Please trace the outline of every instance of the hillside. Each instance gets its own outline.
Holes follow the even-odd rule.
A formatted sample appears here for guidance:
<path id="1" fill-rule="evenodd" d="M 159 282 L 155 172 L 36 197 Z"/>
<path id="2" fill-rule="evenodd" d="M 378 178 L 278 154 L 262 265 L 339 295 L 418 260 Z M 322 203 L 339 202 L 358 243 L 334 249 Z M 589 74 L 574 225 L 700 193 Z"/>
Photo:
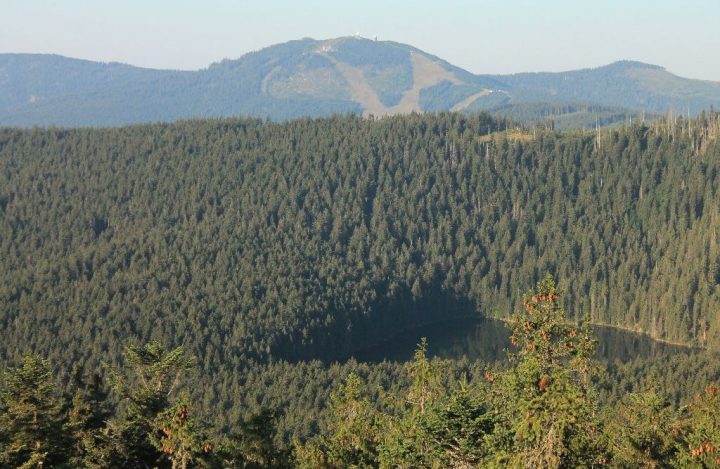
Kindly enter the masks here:
<path id="1" fill-rule="evenodd" d="M 673 341 L 710 345 L 720 336 L 715 311 L 720 311 L 718 249 L 713 228 L 720 210 L 716 197 L 718 169 L 717 114 L 705 121 L 611 131 L 598 144 L 595 134 L 505 133 L 505 124 L 483 115 L 472 118 L 444 114 L 371 121 L 350 117 L 272 124 L 249 120 L 203 121 L 101 130 L 0 130 L 0 250 L 3 260 L 0 300 L 1 357 L 12 358 L 26 347 L 84 362 L 118 354 L 118 337 L 160 338 L 190 344 L 209 369 L 238 366 L 247 358 L 335 357 L 388 336 L 405 325 L 476 315 L 506 318 L 526 288 L 548 269 L 563 279 L 569 310 L 579 318 L 588 313 L 595 322 L 621 326 Z"/>
<path id="2" fill-rule="evenodd" d="M 533 73 L 501 76 L 475 75 L 411 46 L 394 42 L 347 37 L 327 40 L 304 39 L 276 45 L 193 72 L 146 69 L 113 63 L 107 64 L 48 55 L 0 54 L 0 126 L 108 126 L 201 117 L 251 116 L 276 120 L 353 113 L 376 116 L 426 111 L 480 111 L 503 112 L 508 109 L 532 123 L 554 117 L 564 127 L 594 126 L 599 121 L 612 123 L 645 114 L 663 113 L 670 109 L 681 115 L 720 105 L 720 83 L 679 78 L 658 67 L 635 62 L 620 62 L 599 68 L 561 73 Z M 577 108 L 587 109 L 578 115 Z"/>
<path id="3" fill-rule="evenodd" d="M 699 111 L 720 105 L 720 83 L 708 81 L 686 79 L 676 76 L 659 66 L 630 61 L 620 61 L 599 68 L 559 73 L 528 73 L 500 76 L 496 78 L 512 87 L 514 102 L 535 102 L 539 101 L 554 102 L 581 102 L 623 107 L 636 110 L 662 113 L 672 109 L 675 113 L 696 115 Z"/>

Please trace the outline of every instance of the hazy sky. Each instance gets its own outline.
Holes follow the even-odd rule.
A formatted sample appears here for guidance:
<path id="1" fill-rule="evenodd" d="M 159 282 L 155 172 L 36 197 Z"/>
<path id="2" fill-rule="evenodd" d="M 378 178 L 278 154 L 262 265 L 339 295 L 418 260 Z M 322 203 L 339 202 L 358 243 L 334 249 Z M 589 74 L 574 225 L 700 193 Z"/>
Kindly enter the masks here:
<path id="1" fill-rule="evenodd" d="M 679 75 L 720 81 L 720 0 L 475 0 L 413 1 L 367 0 L 358 2 L 311 0 L 0 0 L 0 52 L 24 52 L 53 53 L 94 60 L 115 61 L 156 68 L 198 69 L 225 58 L 237 58 L 247 52 L 285 41 L 305 37 L 322 39 L 359 33 L 363 36 L 408 43 L 475 73 L 507 73 L 525 71 L 556 71 L 603 65 L 619 59 L 631 59 L 661 65 Z"/>

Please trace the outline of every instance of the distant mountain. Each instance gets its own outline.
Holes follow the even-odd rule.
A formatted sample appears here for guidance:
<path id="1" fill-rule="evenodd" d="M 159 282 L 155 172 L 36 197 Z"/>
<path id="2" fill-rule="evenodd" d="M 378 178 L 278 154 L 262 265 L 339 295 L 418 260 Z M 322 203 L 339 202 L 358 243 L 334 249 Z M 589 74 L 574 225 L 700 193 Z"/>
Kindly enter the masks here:
<path id="1" fill-rule="evenodd" d="M 564 101 L 579 102 L 609 106 L 618 106 L 643 111 L 664 113 L 669 110 L 684 114 L 689 112 L 694 115 L 700 111 L 720 104 L 720 82 L 715 82 L 689 79 L 676 76 L 659 66 L 630 61 L 620 61 L 599 68 L 557 73 L 526 73 L 496 77 L 511 88 L 514 102 L 560 102 Z"/>
<path id="2" fill-rule="evenodd" d="M 356 113 L 379 115 L 427 111 L 463 111 L 488 110 L 526 121 L 534 121 L 552 118 L 568 126 L 589 125 L 597 121 L 612 123 L 638 112 L 664 112 L 669 109 L 694 114 L 711 106 L 720 106 L 720 83 L 679 78 L 660 67 L 634 62 L 618 62 L 601 68 L 559 73 L 530 73 L 498 76 L 473 74 L 409 45 L 352 37 L 325 40 L 304 39 L 280 44 L 247 54 L 236 60 L 224 60 L 198 72 L 145 69 L 117 63 L 101 63 L 49 55 L 23 54 L 0 54 L 0 126 L 56 125 L 63 126 L 108 126 L 155 121 L 169 121 L 188 118 L 244 115 L 281 120 L 306 116 L 314 117 L 336 113 Z"/>

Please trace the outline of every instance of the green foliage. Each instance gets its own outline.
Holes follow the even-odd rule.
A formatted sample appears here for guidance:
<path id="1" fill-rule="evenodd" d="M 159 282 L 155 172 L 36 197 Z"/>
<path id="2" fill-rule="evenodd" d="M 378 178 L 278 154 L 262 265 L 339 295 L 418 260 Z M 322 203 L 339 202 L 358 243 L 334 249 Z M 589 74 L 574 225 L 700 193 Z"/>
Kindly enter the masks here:
<path id="1" fill-rule="evenodd" d="M 105 467 L 109 465 L 108 455 L 106 451 L 108 441 L 103 430 L 112 413 L 108 398 L 108 393 L 104 388 L 101 377 L 97 373 L 93 374 L 89 382 L 83 377 L 80 368 L 75 368 L 73 375 L 73 386 L 74 390 L 66 419 L 62 430 L 69 435 L 73 443 L 72 449 L 69 460 L 70 466 L 97 467 Z"/>
<path id="2" fill-rule="evenodd" d="M 185 468 L 189 466 L 209 466 L 211 462 L 211 454 L 214 449 L 207 430 L 203 425 L 190 415 L 189 399 L 185 396 L 179 399 L 175 404 L 158 414 L 152 424 L 152 428 L 148 438 L 155 448 L 165 454 L 170 461 L 173 469 L 178 468 Z M 156 430 L 161 428 L 161 433 Z"/>
<path id="3" fill-rule="evenodd" d="M 0 467 L 38 467 L 42 466 L 104 468 L 144 467 L 171 468 L 204 467 L 234 467 L 248 469 L 268 469 L 289 467 L 289 454 L 274 445 L 276 413 L 267 409 L 240 425 L 240 433 L 218 437 L 217 432 L 197 414 L 186 392 L 176 397 L 173 392 L 179 380 L 184 378 L 193 361 L 181 348 L 169 349 L 154 342 L 145 345 L 128 347 L 125 356 L 127 361 L 125 371 L 107 367 L 120 404 L 105 391 L 97 373 L 87 383 L 78 369 L 74 374 L 68 394 L 62 397 L 55 392 L 54 377 L 46 360 L 27 354 L 19 366 L 9 368 L 2 376 L 0 391 Z"/>
<path id="4" fill-rule="evenodd" d="M 137 387 L 128 383 L 128 377 L 123 373 L 111 367 L 109 369 L 112 383 L 119 395 L 128 399 L 136 412 L 143 414 L 150 415 L 157 412 L 157 407 L 164 407 L 164 401 L 176 388 L 181 377 L 194 367 L 194 359 L 186 355 L 183 347 L 178 347 L 172 350 L 168 350 L 156 341 L 141 346 L 133 345 L 127 347 L 124 356 L 126 364 L 125 368 L 130 371 L 130 381 L 137 383 Z"/>
<path id="5" fill-rule="evenodd" d="M 33 355 L 25 355 L 20 365 L 3 372 L 0 390 L 0 465 L 11 467 L 34 467 L 40 465 L 51 465 L 63 459 L 65 452 L 66 436 L 62 431 L 61 408 L 50 367 L 47 361 Z"/>
<path id="6" fill-rule="evenodd" d="M 652 391 L 638 393 L 631 393 L 626 396 L 617 407 L 612 420 L 607 427 L 607 433 L 613 462 L 622 467 L 670 467 L 677 450 L 677 444 L 681 435 L 681 429 L 676 411 L 662 395 Z"/>
<path id="7" fill-rule="evenodd" d="M 536 290 L 524 301 L 525 309 L 522 313 L 514 315 L 510 321 L 512 333 L 511 342 L 518 350 L 517 356 L 510 358 L 521 359 L 521 366 L 542 376 L 561 370 L 567 370 L 571 364 L 580 367 L 586 367 L 582 360 L 588 360 L 592 354 L 594 343 L 587 331 L 573 324 L 567 324 L 568 319 L 560 302 L 560 294 L 551 275 L 546 275 L 538 284 Z"/>
<path id="8" fill-rule="evenodd" d="M 323 437 L 307 446 L 309 461 L 391 464 L 395 457 L 420 462 L 449 456 L 441 441 L 485 435 L 478 454 L 459 452 L 461 460 L 487 457 L 483 463 L 508 463 L 521 454 L 546 464 L 590 464 L 574 455 L 602 456 L 596 406 L 645 388 L 650 375 L 657 375 L 673 409 L 720 376 L 720 365 L 712 351 L 698 351 L 660 361 L 635 360 L 611 364 L 606 375 L 596 376 L 588 328 L 570 325 L 580 317 L 712 348 L 720 337 L 717 224 L 720 166 L 718 114 L 712 112 L 696 120 L 668 120 L 596 134 L 512 131 L 487 116 L 419 115 L 373 120 L 344 117 L 277 124 L 246 120 L 204 121 L 104 130 L 0 130 L 0 250 L 3 260 L 0 287 L 0 356 L 5 364 L 20 362 L 22 349 L 45 355 L 59 367 L 57 380 L 68 396 L 56 412 L 59 396 L 42 412 L 69 437 L 67 443 L 12 441 L 37 438 L 2 429 L 2 454 L 18 462 L 56 458 L 82 465 L 172 465 L 172 461 L 149 438 L 163 436 L 156 419 L 174 406 L 180 390 L 188 392 L 193 418 L 212 412 L 215 427 L 234 434 L 264 405 L 279 410 L 277 430 L 244 439 L 226 461 L 269 461 L 268 444 L 286 444 L 294 435 L 302 443 L 324 428 L 337 428 L 342 438 Z M 469 375 L 470 396 L 486 395 L 476 389 L 488 364 L 462 362 L 436 364 L 422 351 L 411 365 L 303 362 L 302 358 L 322 357 L 331 362 L 392 337 L 401 329 L 481 313 L 505 319 L 521 299 L 520 292 L 549 269 L 565 279 L 562 301 L 550 281 L 544 281 L 512 326 L 518 347 L 507 373 L 496 372 L 486 402 L 493 430 L 460 430 L 452 420 L 484 422 L 481 398 L 454 401 L 460 375 Z M 78 385 L 67 376 L 72 363 L 92 372 L 102 360 L 117 364 L 123 355 L 124 339 L 132 336 L 152 344 L 127 350 L 124 367 L 106 369 L 120 407 L 108 404 L 101 385 Z M 330 400 L 329 393 L 352 371 L 367 384 L 358 398 Z M 354 406 L 368 410 L 360 420 L 343 419 L 362 436 L 356 441 L 333 421 Z M 705 433 L 698 426 L 697 438 L 676 452 L 697 450 Z M 198 374 L 190 377 L 185 349 L 197 357 Z M 3 401 L 2 420 L 12 425 L 12 407 Z M 465 402 L 471 410 L 448 407 L 451 402 Z M 537 452 L 544 442 L 553 444 L 549 454 Z M 213 448 L 234 447 L 216 441 Z"/>
<path id="9" fill-rule="evenodd" d="M 678 466 L 711 468 L 720 466 L 720 394 L 716 385 L 708 385 L 704 394 L 697 396 L 689 407 L 686 419 L 682 422 L 686 433 L 679 447 L 674 463 Z"/>
<path id="10" fill-rule="evenodd" d="M 441 373 L 440 362 L 428 360 L 427 353 L 427 342 L 425 338 L 422 338 L 414 354 L 414 358 L 407 366 L 407 373 L 412 381 L 406 398 L 406 402 L 414 414 L 424 414 L 428 406 L 431 405 L 443 394 L 444 390 L 440 383 Z"/>
<path id="11" fill-rule="evenodd" d="M 222 437 L 196 413 L 188 395 L 173 396 L 179 378 L 185 378 L 192 361 L 180 348 L 169 350 L 157 343 L 127 347 L 125 372 L 109 367 L 121 406 L 108 397 L 97 374 L 88 383 L 76 371 L 70 393 L 63 399 L 56 395 L 47 362 L 30 355 L 4 373 L 0 407 L 0 454 L 2 464 L 27 468 L 50 464 L 73 467 L 234 467 L 248 469 L 296 467 L 318 468 L 593 467 L 609 463 L 618 467 L 716 467 L 719 436 L 717 387 L 710 386 L 688 406 L 679 411 L 663 396 L 655 392 L 628 393 L 617 407 L 606 407 L 603 420 L 598 415 L 593 366 L 587 364 L 593 341 L 587 329 L 567 324 L 552 277 L 544 278 L 526 302 L 526 310 L 510 323 L 520 352 L 511 356 L 510 369 L 501 371 L 455 368 L 451 362 L 428 359 L 425 339 L 418 346 L 413 360 L 400 368 L 378 368 L 385 379 L 384 390 L 370 399 L 360 376 L 352 372 L 330 397 L 325 429 L 304 443 L 295 437 L 293 455 L 275 445 L 277 412 L 266 408 L 239 424 L 237 432 L 222 431 Z M 316 384 L 318 377 L 305 376 L 308 385 Z M 402 371 L 406 379 L 392 374 Z"/>
<path id="12" fill-rule="evenodd" d="M 330 407 L 331 425 L 326 434 L 308 443 L 307 447 L 298 447 L 295 456 L 299 468 L 367 468 L 374 467 L 377 459 L 377 447 L 379 436 L 375 412 L 367 399 L 362 396 L 361 383 L 357 375 L 350 374 L 345 382 L 336 393 L 332 394 Z"/>
<path id="13" fill-rule="evenodd" d="M 312 461 L 317 465 L 359 465 L 363 467 L 479 467 L 490 465 L 521 467 L 589 467 L 606 461 L 601 422 L 597 415 L 597 404 L 589 375 L 593 369 L 588 363 L 593 341 L 586 328 L 568 325 L 553 278 L 548 276 L 539 282 L 537 290 L 526 300 L 526 311 L 514 317 L 511 324 L 514 341 L 519 349 L 512 368 L 495 376 L 489 372 L 484 375 L 491 384 L 489 389 L 479 382 L 470 387 L 466 382 L 450 393 L 441 383 L 446 370 L 439 361 L 431 361 L 426 358 L 427 343 L 422 340 L 406 369 L 411 380 L 402 399 L 389 397 L 388 411 L 381 418 L 373 417 L 375 425 L 366 424 L 352 433 L 357 436 L 362 435 L 361 441 L 377 444 L 377 451 L 364 451 L 361 464 L 358 457 L 330 456 L 339 453 L 330 442 L 342 441 L 346 431 L 345 421 L 351 421 L 345 412 L 334 412 L 334 426 L 316 442 L 298 450 L 299 460 Z M 349 382 L 353 393 L 345 402 L 358 403 L 357 376 L 351 375 Z M 356 412 L 366 416 L 374 415 L 371 408 Z M 338 446 L 358 448 L 358 442 Z"/>
<path id="14" fill-rule="evenodd" d="M 523 312 L 513 316 L 510 322 L 512 332 L 511 341 L 518 351 L 509 358 L 517 362 L 513 368 L 500 377 L 497 384 L 495 402 L 505 402 L 503 424 L 507 426 L 505 433 L 513 436 L 511 441 L 504 442 L 507 461 L 511 466 L 545 467 L 575 467 L 591 465 L 602 457 L 599 426 L 596 410 L 597 405 L 591 384 L 592 367 L 590 363 L 594 342 L 586 328 L 567 323 L 568 319 L 560 303 L 560 294 L 552 277 L 548 274 L 539 282 L 535 291 L 525 299 Z"/>
<path id="15" fill-rule="evenodd" d="M 121 462 L 127 466 L 141 466 L 148 461 L 160 461 L 166 458 L 170 460 L 173 466 L 181 465 L 192 459 L 201 436 L 198 432 L 196 422 L 187 420 L 188 406 L 183 404 L 173 404 L 171 400 L 172 395 L 181 378 L 192 367 L 193 359 L 187 356 L 182 346 L 169 351 L 157 342 L 152 342 L 141 346 L 133 345 L 127 347 L 125 353 L 125 370 L 107 367 L 111 383 L 115 392 L 125 405 L 124 411 L 117 418 L 110 422 L 108 429 L 109 449 L 113 453 L 110 459 Z M 182 407 L 185 411 L 184 417 L 173 425 L 169 424 Z M 175 433 L 171 435 L 160 433 L 166 429 L 172 429 Z"/>
<path id="16" fill-rule="evenodd" d="M 720 334 L 713 312 L 720 309 L 715 261 L 720 255 L 712 228 L 718 215 L 716 119 L 618 129 L 598 137 L 594 134 L 523 133 L 521 139 L 497 129 L 503 125 L 487 117 L 445 114 L 369 120 L 342 118 L 274 124 L 246 120 L 206 121 L 106 130 L 0 130 L 0 242 L 4 263 L 0 293 L 1 358 L 17 360 L 18 351 L 27 345 L 60 364 L 68 356 L 87 368 L 120 358 L 124 336 L 184 345 L 197 356 L 201 374 L 221 392 L 225 381 L 237 381 L 251 360 L 317 358 L 336 359 L 390 337 L 400 328 L 481 313 L 505 319 L 522 297 L 520 293 L 548 268 L 567 278 L 565 304 L 576 316 L 646 332 L 669 340 L 711 345 Z M 225 392 L 210 400 L 230 399 Z"/>
<path id="17" fill-rule="evenodd" d="M 429 467 L 476 467 L 484 463 L 489 462 L 495 448 L 492 440 L 495 424 L 496 416 L 488 397 L 482 388 L 475 387 L 471 388 L 462 383 L 459 388 L 434 406 L 422 423 L 424 435 L 429 439 L 430 455 L 427 462 Z"/>
<path id="18" fill-rule="evenodd" d="M 246 421 L 242 422 L 238 433 L 232 435 L 221 442 L 222 447 L 217 449 L 227 466 L 248 469 L 266 468 L 271 469 L 288 467 L 290 454 L 276 446 L 273 439 L 275 434 L 278 415 L 277 411 L 267 408 L 263 408 Z"/>
<path id="19" fill-rule="evenodd" d="M 446 391 L 441 381 L 444 370 L 442 362 L 429 360 L 427 356 L 427 339 L 422 338 L 415 351 L 413 360 L 407 363 L 404 370 L 410 381 L 407 391 L 404 395 L 389 397 L 389 403 L 395 411 L 387 415 L 383 422 L 385 426 L 383 441 L 379 449 L 380 456 L 379 461 L 381 467 L 418 467 L 426 463 L 431 453 L 425 424 L 435 403 L 445 395 Z"/>
<path id="20" fill-rule="evenodd" d="M 570 102 L 512 103 L 502 102 L 496 103 L 497 99 L 493 100 L 479 100 L 473 107 L 486 106 L 481 108 L 495 116 L 499 116 L 528 125 L 545 126 L 556 130 L 585 129 L 594 129 L 598 127 L 614 127 L 640 121 L 650 121 L 660 118 L 659 114 L 648 112 L 631 110 L 623 107 L 582 104 Z"/>

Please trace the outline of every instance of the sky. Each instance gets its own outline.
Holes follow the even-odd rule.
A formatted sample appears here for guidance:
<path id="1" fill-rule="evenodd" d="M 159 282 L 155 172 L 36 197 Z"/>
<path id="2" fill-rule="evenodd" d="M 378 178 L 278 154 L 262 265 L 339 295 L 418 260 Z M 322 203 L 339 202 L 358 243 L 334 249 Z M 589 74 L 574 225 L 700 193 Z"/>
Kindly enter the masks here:
<path id="1" fill-rule="evenodd" d="M 559 71 L 601 66 L 622 59 L 637 60 L 663 66 L 679 76 L 720 81 L 720 0 L 474 0 L 415 1 L 365 0 L 361 2 L 336 0 L 0 0 L 0 52 L 50 53 L 105 62 L 116 61 L 144 67 L 195 70 L 226 58 L 233 59 L 251 51 L 290 40 L 308 37 L 323 39 L 356 34 L 410 44 L 474 73 L 509 73 L 533 71 Z"/>

